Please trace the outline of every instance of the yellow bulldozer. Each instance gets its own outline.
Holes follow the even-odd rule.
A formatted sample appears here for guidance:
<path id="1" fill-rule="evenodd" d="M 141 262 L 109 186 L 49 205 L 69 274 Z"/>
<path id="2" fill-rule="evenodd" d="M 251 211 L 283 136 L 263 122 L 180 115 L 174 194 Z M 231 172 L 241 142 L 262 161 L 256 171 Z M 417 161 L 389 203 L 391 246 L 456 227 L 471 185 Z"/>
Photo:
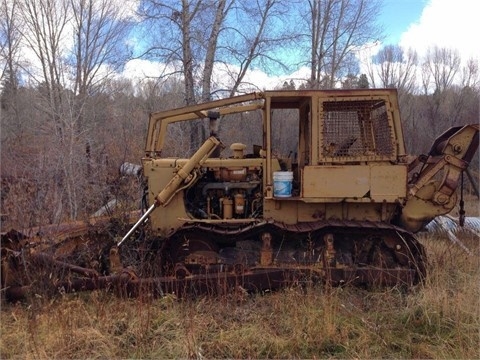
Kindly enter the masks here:
<path id="1" fill-rule="evenodd" d="M 23 231 L 12 231 L 2 235 L 2 290 L 10 300 L 26 296 L 32 288 L 22 269 L 26 267 L 55 269 L 61 273 L 51 286 L 66 292 L 112 287 L 128 297 L 145 293 L 161 296 L 170 292 L 177 295 L 226 292 L 233 287 L 254 291 L 279 288 L 298 281 L 322 281 L 334 284 L 359 284 L 372 285 L 417 284 L 426 274 L 425 250 L 414 234 L 437 217 L 451 212 L 457 204 L 457 189 L 478 148 L 479 124 L 469 124 L 448 129 L 434 141 L 428 154 L 413 157 L 406 152 L 396 89 L 361 89 L 357 90 L 302 90 L 257 92 L 151 114 L 141 170 L 145 182 L 144 207 L 139 213 L 131 214 L 125 232 L 113 235 L 107 230 L 110 218 L 95 218 L 90 225 L 80 224 L 32 236 Z M 180 143 L 179 133 L 196 128 L 210 133 L 204 143 L 190 154 Z M 221 130 L 229 121 L 235 131 L 223 136 Z M 96 248 L 96 253 L 85 262 L 86 253 Z"/>

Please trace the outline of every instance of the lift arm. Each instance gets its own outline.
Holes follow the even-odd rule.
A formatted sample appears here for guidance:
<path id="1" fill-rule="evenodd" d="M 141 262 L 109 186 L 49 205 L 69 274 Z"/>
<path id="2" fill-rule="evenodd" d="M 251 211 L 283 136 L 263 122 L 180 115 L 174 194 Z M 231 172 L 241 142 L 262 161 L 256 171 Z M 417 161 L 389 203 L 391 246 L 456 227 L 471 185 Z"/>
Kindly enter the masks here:
<path id="1" fill-rule="evenodd" d="M 457 204 L 456 190 L 461 180 L 462 171 L 466 171 L 479 145 L 479 124 L 473 124 L 460 127 L 453 127 L 438 137 L 433 144 L 428 156 L 421 159 L 423 166 L 419 173 L 415 174 L 410 182 L 407 197 L 400 218 L 400 222 L 403 227 L 412 232 L 416 232 L 422 229 L 425 224 L 432 220 L 437 216 L 449 213 Z M 444 175 L 440 181 L 440 175 Z"/>
<path id="2" fill-rule="evenodd" d="M 136 230 L 139 225 L 143 223 L 154 210 L 159 206 L 166 206 L 181 187 L 182 183 L 186 183 L 191 184 L 192 173 L 194 169 L 205 162 L 205 161 L 221 143 L 215 136 L 210 136 L 204 143 L 188 161 L 177 172 L 169 182 L 157 196 L 156 195 L 155 201 L 149 208 L 122 239 L 122 240 L 118 242 L 117 246 L 119 246 Z"/>

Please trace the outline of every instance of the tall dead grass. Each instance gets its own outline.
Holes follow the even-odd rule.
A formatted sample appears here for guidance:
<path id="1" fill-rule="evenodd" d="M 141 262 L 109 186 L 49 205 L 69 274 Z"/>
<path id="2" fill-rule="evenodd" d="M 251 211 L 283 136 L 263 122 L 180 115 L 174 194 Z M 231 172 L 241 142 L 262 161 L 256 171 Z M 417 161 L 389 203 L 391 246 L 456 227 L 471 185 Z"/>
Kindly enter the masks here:
<path id="1" fill-rule="evenodd" d="M 476 255 L 470 257 L 461 248 L 445 239 L 427 237 L 421 240 L 426 247 L 429 259 L 428 276 L 425 283 L 407 291 L 396 287 L 387 289 L 329 288 L 320 285 L 286 289 L 274 293 L 250 295 L 234 294 L 220 298 L 201 298 L 190 301 L 179 301 L 171 297 L 156 299 L 121 299 L 103 291 L 67 295 L 51 299 L 37 297 L 24 304 L 2 304 L 1 323 L 0 358 L 7 359 L 149 358 L 414 358 L 443 358 L 472 359 L 480 358 L 479 342 L 480 314 L 480 290 L 479 241 L 473 237 L 462 239 Z"/>

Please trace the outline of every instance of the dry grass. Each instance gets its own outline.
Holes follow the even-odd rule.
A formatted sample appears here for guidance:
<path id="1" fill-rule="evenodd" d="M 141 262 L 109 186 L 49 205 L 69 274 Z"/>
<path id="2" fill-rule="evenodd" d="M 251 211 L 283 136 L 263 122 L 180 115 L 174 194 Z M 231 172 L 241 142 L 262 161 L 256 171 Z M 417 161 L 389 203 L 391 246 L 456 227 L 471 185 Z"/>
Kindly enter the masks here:
<path id="1" fill-rule="evenodd" d="M 213 299 L 203 298 L 192 301 L 178 301 L 169 297 L 158 299 L 120 299 L 106 292 L 75 294 L 53 299 L 34 298 L 27 304 L 2 304 L 0 359 L 137 358 L 420 358 L 451 358 L 474 359 L 480 358 L 479 342 L 480 314 L 480 275 L 478 239 L 464 239 L 465 243 L 475 252 L 475 256 L 469 256 L 457 246 L 444 239 L 424 238 L 423 242 L 427 249 L 430 261 L 428 278 L 424 284 L 408 291 L 398 288 L 367 290 L 349 287 L 328 289 L 319 285 L 304 289 L 287 289 L 275 293 L 254 295 L 247 297 L 235 296 Z"/>

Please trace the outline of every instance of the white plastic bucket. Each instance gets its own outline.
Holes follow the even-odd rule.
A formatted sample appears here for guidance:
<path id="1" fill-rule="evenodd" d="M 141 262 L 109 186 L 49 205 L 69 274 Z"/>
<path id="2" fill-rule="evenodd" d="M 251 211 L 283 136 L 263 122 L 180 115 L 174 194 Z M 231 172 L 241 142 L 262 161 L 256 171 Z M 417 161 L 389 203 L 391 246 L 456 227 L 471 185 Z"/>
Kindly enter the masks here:
<path id="1" fill-rule="evenodd" d="M 273 180 L 274 184 L 273 188 L 274 192 L 274 197 L 291 197 L 292 193 L 293 172 L 287 171 L 283 171 L 279 172 L 273 172 Z"/>

